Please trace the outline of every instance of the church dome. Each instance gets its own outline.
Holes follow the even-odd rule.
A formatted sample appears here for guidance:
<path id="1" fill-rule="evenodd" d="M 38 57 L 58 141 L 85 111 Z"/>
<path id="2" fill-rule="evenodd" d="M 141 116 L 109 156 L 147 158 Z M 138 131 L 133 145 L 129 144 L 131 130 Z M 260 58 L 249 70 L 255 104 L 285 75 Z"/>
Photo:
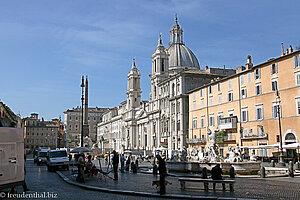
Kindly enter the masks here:
<path id="1" fill-rule="evenodd" d="M 176 69 L 200 69 L 199 63 L 196 57 L 192 51 L 187 47 L 184 45 L 183 40 L 183 31 L 179 25 L 177 21 L 177 15 L 175 18 L 175 24 L 170 31 L 170 39 L 171 39 L 169 47 L 167 49 L 169 56 L 169 70 Z"/>
<path id="2" fill-rule="evenodd" d="M 167 49 L 167 50 L 169 54 L 169 70 L 181 68 L 184 69 L 200 69 L 199 63 L 196 57 L 192 51 L 187 47 L 183 44 L 176 43 L 172 43 Z"/>

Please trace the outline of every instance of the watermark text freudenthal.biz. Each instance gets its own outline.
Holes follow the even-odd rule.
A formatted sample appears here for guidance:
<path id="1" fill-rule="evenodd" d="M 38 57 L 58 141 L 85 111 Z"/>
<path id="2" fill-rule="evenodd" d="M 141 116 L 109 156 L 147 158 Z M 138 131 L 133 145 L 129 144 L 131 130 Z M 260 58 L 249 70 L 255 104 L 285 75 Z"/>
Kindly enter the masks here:
<path id="1" fill-rule="evenodd" d="M 7 195 L 5 195 L 5 193 L 4 192 L 0 192 L 0 199 L 2 196 L 2 198 L 6 197 L 7 198 L 22 198 L 41 199 L 46 198 L 44 199 L 53 198 L 58 198 L 57 195 L 57 193 L 49 192 L 45 192 L 37 193 L 39 192 L 29 193 L 25 193 L 25 192 L 17 194 L 7 193 Z M 5 196 L 3 196 L 4 194 Z"/>

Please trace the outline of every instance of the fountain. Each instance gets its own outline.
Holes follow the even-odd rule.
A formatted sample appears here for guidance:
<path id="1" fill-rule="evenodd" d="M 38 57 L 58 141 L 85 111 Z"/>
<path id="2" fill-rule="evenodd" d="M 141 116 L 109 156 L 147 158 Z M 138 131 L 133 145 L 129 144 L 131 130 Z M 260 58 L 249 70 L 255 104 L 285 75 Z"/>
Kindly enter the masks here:
<path id="1" fill-rule="evenodd" d="M 234 167 L 236 173 L 242 175 L 258 174 L 258 172 L 260 169 L 261 162 L 258 162 L 254 154 L 252 154 L 249 161 L 242 160 L 241 148 L 239 146 L 235 147 L 228 147 L 228 152 L 229 156 L 225 159 L 221 158 L 219 152 L 219 148 L 216 142 L 216 134 L 219 130 L 213 131 L 208 131 L 209 140 L 209 144 L 208 151 L 204 154 L 206 155 L 201 157 L 198 149 L 194 147 L 194 148 L 188 150 L 189 153 L 187 157 L 190 161 L 186 161 L 186 159 L 182 158 L 186 154 L 187 150 L 185 148 L 181 154 L 181 161 L 167 161 L 167 167 L 169 171 L 180 172 L 190 172 L 197 173 L 201 172 L 205 166 L 210 171 L 216 164 L 220 164 L 224 174 L 229 174 L 230 166 Z"/>

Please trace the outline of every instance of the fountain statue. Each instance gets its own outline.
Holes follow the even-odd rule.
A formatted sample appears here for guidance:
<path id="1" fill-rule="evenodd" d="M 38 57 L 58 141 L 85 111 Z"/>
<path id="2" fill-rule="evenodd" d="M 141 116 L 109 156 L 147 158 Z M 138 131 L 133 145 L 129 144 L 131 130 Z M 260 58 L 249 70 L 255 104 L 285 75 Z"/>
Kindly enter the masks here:
<path id="1" fill-rule="evenodd" d="M 204 156 L 207 158 L 203 158 L 209 162 L 215 162 L 220 161 L 219 148 L 216 143 L 216 134 L 217 130 L 215 131 L 211 131 L 209 128 L 208 132 L 209 140 L 210 141 L 209 145 L 209 149 L 207 153 L 207 156 Z"/>
<path id="2" fill-rule="evenodd" d="M 242 158 L 241 151 L 239 147 L 238 145 L 236 148 L 232 147 L 228 147 L 228 151 L 227 149 L 229 156 L 228 158 L 224 160 L 224 162 L 228 162 L 232 163 L 237 162 L 242 162 Z"/>

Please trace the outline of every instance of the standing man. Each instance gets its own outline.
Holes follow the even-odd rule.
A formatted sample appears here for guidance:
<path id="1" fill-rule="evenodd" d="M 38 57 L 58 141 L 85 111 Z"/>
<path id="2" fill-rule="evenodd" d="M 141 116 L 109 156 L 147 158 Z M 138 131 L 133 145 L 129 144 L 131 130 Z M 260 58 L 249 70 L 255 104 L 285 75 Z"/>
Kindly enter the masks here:
<path id="1" fill-rule="evenodd" d="M 113 152 L 113 156 L 112 160 L 114 175 L 114 180 L 118 180 L 118 171 L 119 157 L 118 153 L 114 150 Z"/>
<path id="2" fill-rule="evenodd" d="M 120 157 L 121 167 L 121 173 L 124 173 L 124 170 L 125 158 L 123 153 Z"/>
<path id="3" fill-rule="evenodd" d="M 159 164 L 158 168 L 160 176 L 160 195 L 164 195 L 166 192 L 165 177 L 167 175 L 166 168 L 166 164 L 165 162 L 160 155 L 157 155 L 156 157 L 158 160 L 158 164 Z"/>

